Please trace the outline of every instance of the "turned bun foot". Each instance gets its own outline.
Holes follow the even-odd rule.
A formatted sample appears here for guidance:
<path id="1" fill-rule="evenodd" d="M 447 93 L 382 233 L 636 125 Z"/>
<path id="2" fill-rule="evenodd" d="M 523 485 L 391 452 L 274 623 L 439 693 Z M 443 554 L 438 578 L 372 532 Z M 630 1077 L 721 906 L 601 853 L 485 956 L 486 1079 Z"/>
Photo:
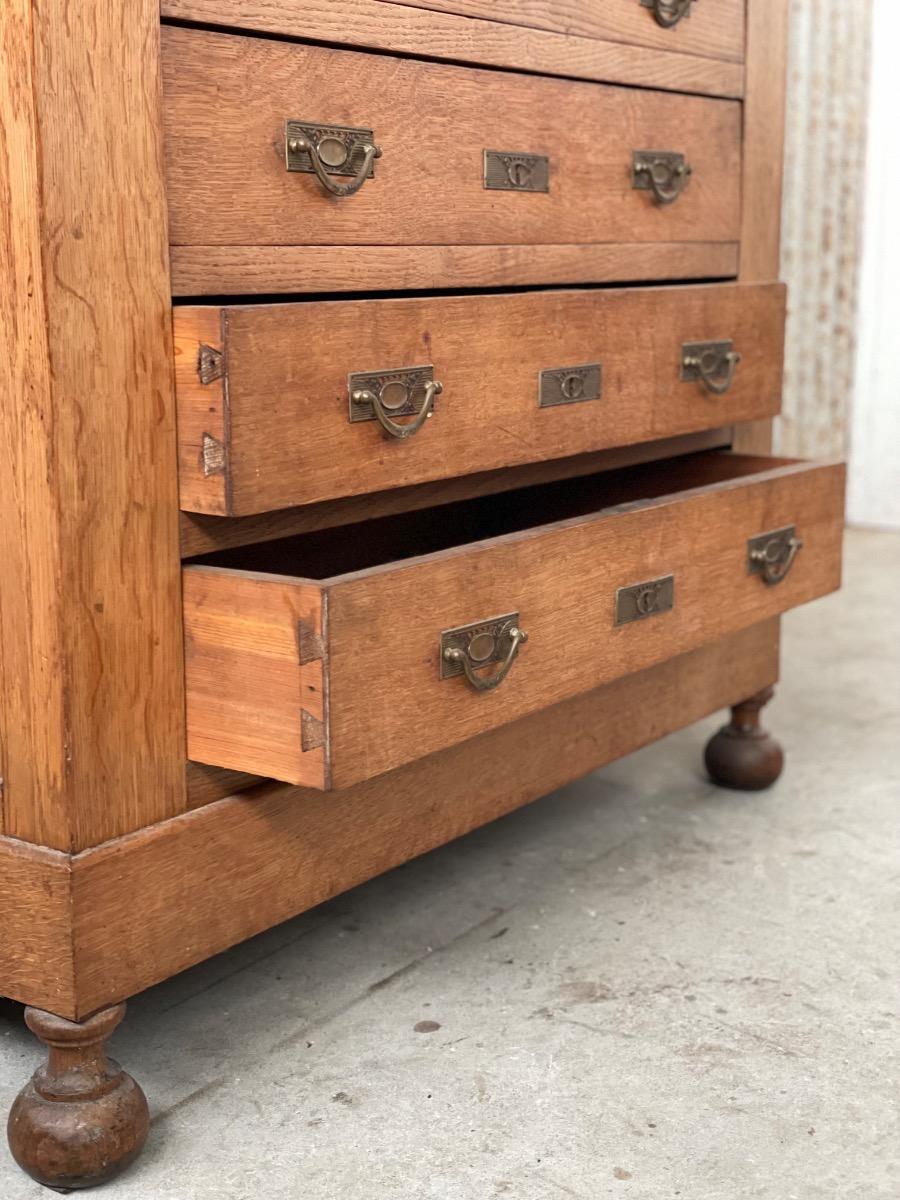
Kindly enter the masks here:
<path id="1" fill-rule="evenodd" d="M 763 789 L 772 785 L 781 774 L 784 762 L 783 750 L 778 742 L 760 726 L 760 710 L 773 697 L 774 689 L 770 687 L 732 708 L 730 723 L 722 727 L 708 742 L 705 752 L 705 764 L 711 779 L 719 785 L 734 789 L 751 791 Z"/>
<path id="2" fill-rule="evenodd" d="M 14 1102 L 7 1127 L 11 1152 L 19 1166 L 40 1184 L 62 1191 L 100 1184 L 118 1174 L 139 1154 L 148 1134 L 148 1111 L 146 1099 L 138 1084 L 113 1061 L 105 1056 L 104 1043 L 124 1016 L 125 1004 L 101 1011 L 80 1024 L 29 1007 L 24 1015 L 27 1025 L 49 1049 L 48 1064 L 39 1068 Z"/>

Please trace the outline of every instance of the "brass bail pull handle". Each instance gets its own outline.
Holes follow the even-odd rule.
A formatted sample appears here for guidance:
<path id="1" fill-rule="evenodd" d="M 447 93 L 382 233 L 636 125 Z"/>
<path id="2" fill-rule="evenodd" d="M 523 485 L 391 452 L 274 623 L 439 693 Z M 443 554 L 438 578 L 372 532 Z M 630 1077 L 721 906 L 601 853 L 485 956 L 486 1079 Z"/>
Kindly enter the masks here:
<path id="1" fill-rule="evenodd" d="M 466 678 L 471 686 L 478 691 L 489 691 L 499 686 L 507 676 L 517 656 L 519 647 L 529 639 L 527 633 L 515 625 L 510 625 L 505 631 L 509 641 L 509 646 L 506 654 L 495 673 L 487 676 L 480 676 L 474 671 L 477 665 L 467 651 L 459 647 L 447 647 L 442 654 L 446 662 L 461 665 Z"/>
<path id="2" fill-rule="evenodd" d="M 651 191 L 657 203 L 664 205 L 672 204 L 683 192 L 693 172 L 691 164 L 687 162 L 683 153 L 677 151 L 645 149 L 632 151 L 632 185 L 633 189 Z"/>
<path id="3" fill-rule="evenodd" d="M 388 435 L 401 440 L 410 438 L 420 430 L 432 413 L 435 399 L 443 390 L 443 385 L 438 381 L 430 380 L 425 383 L 425 396 L 421 409 L 409 423 L 399 423 L 390 416 L 382 401 L 379 391 L 368 388 L 359 389 L 352 392 L 352 401 L 357 404 L 369 404 L 382 427 Z"/>
<path id="4" fill-rule="evenodd" d="M 287 148 L 290 155 L 306 154 L 313 171 L 324 189 L 333 195 L 340 197 L 350 196 L 359 191 L 369 176 L 374 160 L 382 157 L 382 148 L 370 142 L 360 142 L 356 148 L 363 151 L 363 157 L 358 169 L 350 183 L 338 183 L 326 169 L 327 162 L 323 160 L 323 155 L 318 144 L 304 133 L 299 133 L 288 138 Z M 329 145 L 338 145 L 337 139 L 332 138 L 322 140 Z"/>
<path id="5" fill-rule="evenodd" d="M 741 355 L 731 349 L 721 355 L 708 351 L 698 355 L 684 355 L 683 368 L 693 368 L 708 391 L 715 395 L 723 395 L 728 392 L 734 379 L 736 369 L 741 360 Z"/>
<path id="6" fill-rule="evenodd" d="M 659 203 L 665 205 L 671 204 L 681 195 L 689 180 L 693 169 L 689 163 L 682 161 L 673 162 L 668 157 L 660 157 L 644 159 L 635 165 L 635 172 L 646 181 L 645 185 L 651 190 Z"/>
<path id="7" fill-rule="evenodd" d="M 774 536 L 767 542 L 751 551 L 751 561 L 758 566 L 759 573 L 766 584 L 774 585 L 780 582 L 787 576 L 798 552 L 803 546 L 803 539 L 795 535 L 788 538 Z"/>
<path id="8" fill-rule="evenodd" d="M 647 6 L 651 8 L 657 23 L 664 28 L 673 28 L 689 13 L 692 0 L 649 0 Z"/>

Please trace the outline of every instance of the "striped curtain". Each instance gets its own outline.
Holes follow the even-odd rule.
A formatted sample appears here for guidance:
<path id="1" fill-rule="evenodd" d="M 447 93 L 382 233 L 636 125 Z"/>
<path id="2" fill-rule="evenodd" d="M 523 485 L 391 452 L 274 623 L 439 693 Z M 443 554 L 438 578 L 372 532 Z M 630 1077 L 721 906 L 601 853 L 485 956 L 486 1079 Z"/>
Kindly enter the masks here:
<path id="1" fill-rule="evenodd" d="M 781 273 L 789 288 L 783 416 L 776 424 L 775 445 L 780 454 L 808 457 L 846 456 L 852 392 L 863 191 L 871 0 L 791 0 L 790 47 L 786 126 Z"/>

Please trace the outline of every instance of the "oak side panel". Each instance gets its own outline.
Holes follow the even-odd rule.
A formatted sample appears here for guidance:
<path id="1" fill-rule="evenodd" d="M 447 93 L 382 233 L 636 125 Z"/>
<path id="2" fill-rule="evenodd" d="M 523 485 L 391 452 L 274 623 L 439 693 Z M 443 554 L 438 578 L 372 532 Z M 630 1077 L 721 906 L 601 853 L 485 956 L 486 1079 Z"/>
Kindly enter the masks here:
<path id="1" fill-rule="evenodd" d="M 779 277 L 780 241 L 787 58 L 788 0 L 749 0 L 747 12 L 747 89 L 744 103 L 742 217 L 739 278 L 743 282 L 773 281 Z M 766 419 L 740 426 L 735 429 L 734 448 L 747 453 L 766 453 L 772 446 L 772 419 Z"/>
<path id="2" fill-rule="evenodd" d="M 639 444 L 464 476 L 368 495 L 343 499 L 240 518 L 225 518 L 189 513 L 182 514 L 182 554 L 187 557 L 226 548 L 268 541 L 307 532 L 481 496 L 495 494 L 534 484 L 575 477 L 661 459 L 727 447 L 731 437 L 731 428 L 721 427 L 696 433 Z"/>
<path id="3" fill-rule="evenodd" d="M 795 607 L 839 587 L 840 576 L 844 467 L 798 464 L 701 488 L 636 507 L 626 504 L 602 516 L 514 534 L 337 579 L 328 584 L 332 783 L 339 789 L 518 718 L 553 703 Z M 503 686 L 489 693 L 476 693 L 463 678 L 440 679 L 440 631 L 516 611 L 529 637 Z M 794 522 L 805 544 L 790 574 L 774 588 L 746 571 L 747 538 Z M 616 590 L 673 573 L 675 601 L 673 610 L 617 627 L 613 624 Z M 416 613 L 415 622 L 397 615 Z"/>
<path id="4" fill-rule="evenodd" d="M 7 834 L 63 849 L 86 847 L 176 813 L 184 808 L 184 746 L 177 524 L 177 487 L 169 289 L 160 133 L 158 12 L 151 0 L 116 6 L 96 0 L 46 0 L 40 4 L 3 5 L 2 23 L 11 70 L 4 61 L 5 126 L 12 130 L 4 156 L 12 204 L 3 214 L 4 242 L 16 248 L 3 258 L 5 302 L 12 310 L 12 386 L 4 410 L 4 444 L 17 514 L 1 536 L 14 546 L 3 568 L 20 567 L 3 585 L 4 688 L 10 710 L 19 707 L 8 743 L 4 822 Z"/>
<path id="5" fill-rule="evenodd" d="M 327 730 L 326 614 L 323 591 L 315 585 L 276 577 L 229 573 L 200 567 L 184 572 L 184 615 L 188 753 L 192 759 L 247 773 L 288 777 L 309 787 L 330 787 Z"/>
<path id="6" fill-rule="evenodd" d="M 162 17 L 251 30 L 484 65 L 523 69 L 546 74 L 737 98 L 743 93 L 743 67 L 740 63 L 713 59 L 652 47 L 517 26 L 506 23 L 365 0 L 293 0 L 161 0 Z"/>
<path id="7" fill-rule="evenodd" d="M 495 0 L 381 0 L 386 2 L 475 17 L 488 18 L 562 33 L 655 47 L 684 53 L 738 61 L 742 59 L 744 34 L 744 0 L 721 0 L 691 8 L 686 16 L 672 28 L 660 27 L 651 10 L 638 5 L 635 0 L 503 0 L 502 5 Z"/>
<path id="8" fill-rule="evenodd" d="M 735 277 L 739 265 L 737 241 L 639 244 L 638 243 L 523 246 L 512 245 L 398 246 L 250 246 L 192 245 L 171 247 L 172 282 L 175 296 L 371 291 L 375 280 L 380 290 L 412 290 L 630 282 L 699 278 L 710 279 Z"/>
<path id="9" fill-rule="evenodd" d="M 0 831 L 67 847 L 70 839 L 64 788 L 67 767 L 65 762 L 66 682 L 63 671 L 60 578 L 61 565 L 55 494 L 48 483 L 55 471 L 51 405 L 51 370 L 48 350 L 38 197 L 41 171 L 39 133 L 33 104 L 36 84 L 32 49 L 34 34 L 31 0 L 11 0 L 0 7 L 0 342 L 0 559 L 0 766 Z"/>
<path id="10" fill-rule="evenodd" d="M 172 245 L 432 245 L 735 241 L 740 231 L 740 104 L 732 101 L 494 71 L 178 27 L 163 27 L 162 44 L 166 173 Z M 285 170 L 283 122 L 292 117 L 371 127 L 384 151 L 371 179 L 355 195 L 338 200 L 326 193 L 314 175 Z M 632 187 L 633 149 L 677 148 L 694 167 L 690 181 L 676 204 L 659 205 L 648 191 Z M 528 193 L 490 190 L 484 187 L 483 152 L 487 147 L 549 156 L 549 191 Z"/>
<path id="11" fill-rule="evenodd" d="M 748 83 L 744 106 L 742 206 L 740 274 L 741 282 L 766 282 L 778 279 L 779 267 L 787 56 L 788 0 L 749 0 L 747 15 L 747 67 Z"/>
<path id="12" fill-rule="evenodd" d="M 0 995 L 68 1017 L 76 1015 L 71 859 L 69 855 L 0 836 Z"/>
<path id="13" fill-rule="evenodd" d="M 273 784 L 219 802 L 75 858 L 74 889 L 78 955 L 78 1016 L 133 994 L 376 875 L 501 816 L 624 754 L 758 691 L 776 680 L 778 672 L 777 622 L 767 622 L 580 697 L 344 792 L 325 794 Z"/>

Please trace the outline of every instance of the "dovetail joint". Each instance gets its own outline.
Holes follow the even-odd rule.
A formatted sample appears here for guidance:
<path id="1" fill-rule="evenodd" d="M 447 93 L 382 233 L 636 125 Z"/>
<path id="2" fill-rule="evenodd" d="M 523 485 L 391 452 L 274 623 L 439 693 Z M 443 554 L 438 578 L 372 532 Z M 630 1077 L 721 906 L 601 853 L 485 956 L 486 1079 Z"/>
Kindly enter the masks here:
<path id="1" fill-rule="evenodd" d="M 297 623 L 297 632 L 299 652 L 299 661 L 302 666 L 314 661 L 324 660 L 324 639 L 322 635 L 316 632 L 312 625 L 307 621 L 300 619 Z"/>
<path id="2" fill-rule="evenodd" d="M 204 433 L 202 444 L 202 468 L 204 477 L 225 473 L 227 463 L 226 449 L 223 443 L 208 433 Z"/>
<path id="3" fill-rule="evenodd" d="M 207 385 L 221 378 L 224 373 L 224 352 L 206 344 L 200 344 L 198 356 L 198 372 L 201 384 Z"/>
<path id="4" fill-rule="evenodd" d="M 304 753 L 323 747 L 325 743 L 325 729 L 324 722 L 318 719 L 306 710 L 301 710 L 301 748 Z"/>

